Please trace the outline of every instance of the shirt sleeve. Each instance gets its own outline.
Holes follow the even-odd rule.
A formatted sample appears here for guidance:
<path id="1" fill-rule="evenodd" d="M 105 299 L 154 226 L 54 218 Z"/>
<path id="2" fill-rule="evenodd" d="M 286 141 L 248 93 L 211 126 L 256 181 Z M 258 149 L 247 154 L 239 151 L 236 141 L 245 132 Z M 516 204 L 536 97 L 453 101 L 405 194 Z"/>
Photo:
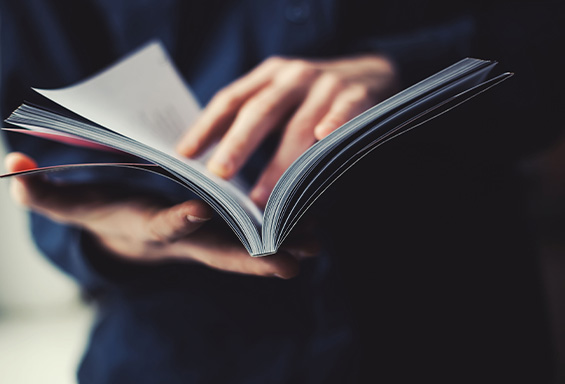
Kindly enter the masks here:
<path id="1" fill-rule="evenodd" d="M 136 263 L 125 260 L 104 250 L 89 232 L 79 228 L 54 222 L 44 216 L 32 213 L 30 222 L 32 234 L 37 245 L 47 259 L 76 281 L 88 296 L 100 298 L 109 292 L 117 289 L 122 290 L 139 286 L 144 286 L 155 280 L 159 281 L 170 265 L 164 264 Z"/>
<path id="2" fill-rule="evenodd" d="M 101 252 L 96 252 L 94 242 L 89 237 L 87 233 L 78 228 L 65 225 L 53 222 L 45 217 L 32 213 L 30 223 L 33 236 L 39 248 L 48 259 L 63 271 L 74 279 L 88 292 L 98 292 L 111 283 L 111 279 L 107 278 L 102 270 L 95 264 L 98 256 L 98 264 L 103 262 L 99 259 L 109 260 L 108 256 Z M 91 257 L 86 256 L 88 252 L 92 253 Z"/>

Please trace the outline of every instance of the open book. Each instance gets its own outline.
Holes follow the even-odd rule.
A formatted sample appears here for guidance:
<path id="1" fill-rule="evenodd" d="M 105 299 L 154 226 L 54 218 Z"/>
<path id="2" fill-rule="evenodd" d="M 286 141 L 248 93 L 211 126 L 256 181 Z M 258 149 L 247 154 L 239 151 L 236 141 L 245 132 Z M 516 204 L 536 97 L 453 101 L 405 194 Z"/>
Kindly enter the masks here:
<path id="1" fill-rule="evenodd" d="M 209 172 L 204 165 L 206 154 L 197 159 L 187 159 L 176 154 L 175 147 L 179 138 L 195 119 L 200 110 L 198 103 L 179 75 L 159 42 L 152 42 L 99 74 L 72 86 L 54 90 L 35 90 L 70 111 L 66 113 L 30 104 L 23 104 L 5 121 L 21 128 L 8 129 L 75 144 L 122 151 L 146 160 L 150 163 L 106 164 L 79 164 L 42 168 L 17 174 L 49 171 L 81 166 L 124 166 L 155 172 L 170 178 L 190 189 L 213 207 L 232 229 L 252 256 L 261 256 L 275 253 L 301 217 L 319 196 L 343 173 L 371 151 L 390 139 L 414 128 L 510 77 L 511 72 L 489 77 L 489 73 L 496 63 L 472 58 L 464 59 L 391 97 L 354 118 L 312 146 L 287 169 L 276 185 L 263 212 L 249 199 L 247 187 L 236 179 L 224 180 Z"/>

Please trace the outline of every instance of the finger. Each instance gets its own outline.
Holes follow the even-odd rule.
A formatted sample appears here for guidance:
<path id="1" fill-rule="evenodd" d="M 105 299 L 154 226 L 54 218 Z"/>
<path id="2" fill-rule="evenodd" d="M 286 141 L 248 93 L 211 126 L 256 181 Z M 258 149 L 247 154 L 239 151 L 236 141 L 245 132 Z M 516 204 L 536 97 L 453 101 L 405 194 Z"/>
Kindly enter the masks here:
<path id="1" fill-rule="evenodd" d="M 253 264 L 251 269 L 256 275 L 269 277 L 271 276 L 285 279 L 289 279 L 297 276 L 301 270 L 297 260 L 289 254 L 282 250 L 277 253 L 277 254 L 259 258 L 247 258 L 247 264 Z"/>
<path id="2" fill-rule="evenodd" d="M 65 223 L 80 224 L 87 218 L 84 201 L 95 201 L 85 196 L 90 192 L 84 188 L 71 186 L 69 187 L 57 186 L 45 180 L 44 177 L 36 175 L 27 175 L 23 176 L 14 177 L 11 183 L 11 193 L 14 200 L 23 206 L 34 211 L 42 214 L 56 221 Z M 15 152 L 7 155 L 5 159 L 6 168 L 11 172 L 23 171 L 36 168 L 37 164 L 34 160 L 24 154 Z"/>
<path id="3" fill-rule="evenodd" d="M 40 178 L 39 176 L 25 176 L 21 177 L 15 177 L 11 180 L 10 189 L 12 197 L 16 202 L 23 206 L 28 207 L 33 199 L 33 194 L 31 193 L 33 190 L 32 185 L 37 183 Z M 33 159 L 22 153 L 17 152 L 13 152 L 6 155 L 4 162 L 8 172 L 18 172 L 37 168 L 37 164 Z"/>
<path id="4" fill-rule="evenodd" d="M 282 247 L 281 249 L 290 254 L 295 258 L 299 260 L 304 259 L 311 258 L 315 257 L 319 255 L 321 251 L 321 246 L 318 240 L 311 238 L 309 239 L 302 239 L 301 241 L 293 242 L 289 242 Z"/>
<path id="5" fill-rule="evenodd" d="M 274 73 L 283 63 L 285 59 L 275 58 L 270 58 L 246 75 L 226 87 L 217 93 L 208 104 L 200 116 L 197 120 L 180 141 L 177 147 L 177 151 L 182 155 L 188 157 L 193 157 L 199 154 L 223 134 L 230 126 L 242 105 L 251 97 L 261 89 L 271 82 Z"/>
<path id="6" fill-rule="evenodd" d="M 213 212 L 211 208 L 205 203 L 199 200 L 192 200 L 170 207 L 157 210 L 147 223 L 147 231 L 149 238 L 153 241 L 164 243 L 172 242 L 177 240 L 192 233 L 201 227 L 204 223 L 212 218 Z"/>
<path id="7" fill-rule="evenodd" d="M 33 159 L 22 153 L 18 152 L 13 152 L 6 155 L 5 160 L 5 166 L 9 173 L 28 170 L 32 169 L 37 168 L 37 163 Z"/>
<path id="8" fill-rule="evenodd" d="M 287 252 L 281 251 L 277 254 L 263 257 L 251 257 L 242 247 L 232 247 L 228 249 L 215 249 L 205 248 L 191 254 L 197 255 L 198 260 L 208 266 L 223 271 L 242 274 L 269 277 L 276 277 L 284 279 L 289 279 L 298 275 L 300 269 L 298 261 Z"/>
<path id="9" fill-rule="evenodd" d="M 216 148 L 208 164 L 208 168 L 214 173 L 223 178 L 228 179 L 235 175 L 269 132 L 273 131 L 298 103 L 303 96 L 304 91 L 302 87 L 298 87 L 293 84 L 273 84 L 263 90 L 246 102 L 239 112 L 234 122 Z"/>
<path id="10" fill-rule="evenodd" d="M 101 233 L 107 230 L 103 217 L 109 217 L 118 212 L 116 202 L 126 206 L 133 211 L 139 206 L 144 204 L 143 199 L 129 199 L 124 203 L 122 196 L 121 202 L 114 188 L 103 186 L 96 187 L 77 185 L 58 185 L 47 181 L 44 177 L 36 175 L 16 176 L 12 179 L 11 191 L 14 199 L 22 205 L 55 221 L 89 228 Z M 5 159 L 6 166 L 10 172 L 16 172 L 36 168 L 36 162 L 27 156 L 20 153 L 11 153 Z M 139 226 L 140 220 L 130 223 L 120 223 L 132 233 L 135 227 Z"/>
<path id="11" fill-rule="evenodd" d="M 345 91 L 339 94 L 336 98 L 329 111 L 315 128 L 314 133 L 316 138 L 320 140 L 362 112 L 374 105 L 374 99 L 372 98 L 368 89 L 362 86 L 352 86 Z"/>
<path id="12" fill-rule="evenodd" d="M 338 78 L 332 75 L 324 75 L 316 82 L 308 93 L 304 101 L 288 123 L 275 154 L 261 175 L 250 195 L 251 199 L 260 207 L 264 207 L 275 185 L 287 168 L 308 148 L 316 141 L 313 131 L 316 126 L 329 110 L 333 100 L 344 85 Z"/>
<path id="13" fill-rule="evenodd" d="M 11 183 L 11 193 L 15 201 L 27 208 L 50 218 L 57 222 L 79 225 L 83 225 L 88 219 L 89 209 L 94 206 L 100 203 L 88 188 L 84 188 L 77 186 L 59 186 L 45 180 L 42 176 L 35 175 L 15 176 Z"/>
<path id="14" fill-rule="evenodd" d="M 197 234 L 186 237 L 167 245 L 167 252 L 170 257 L 177 259 L 198 262 L 209 267 L 226 272 L 259 276 L 289 278 L 296 276 L 299 272 L 299 265 L 297 260 L 287 252 L 282 251 L 275 255 L 263 257 L 251 257 L 232 230 L 222 221 L 213 220 L 199 230 Z M 161 249 L 158 254 L 162 254 Z"/>
<path id="15" fill-rule="evenodd" d="M 278 254 L 262 257 L 251 257 L 247 254 L 242 254 L 238 257 L 226 258 L 227 264 L 221 263 L 224 270 L 243 274 L 268 277 L 276 277 L 284 279 L 289 279 L 299 275 L 300 267 L 298 261 L 289 254 L 281 250 Z M 215 262 L 219 261 L 217 258 Z"/>
<path id="16" fill-rule="evenodd" d="M 44 177 L 37 175 L 15 176 L 11 182 L 11 194 L 15 201 L 24 206 L 32 210 L 50 217 L 55 220 L 65 222 L 74 222 L 70 218 L 71 214 L 83 200 L 89 201 L 85 194 L 88 192 L 84 188 L 56 186 L 50 182 L 46 181 Z M 32 158 L 20 153 L 12 153 L 6 156 L 5 163 L 9 172 L 17 172 L 36 168 L 38 166 Z"/>

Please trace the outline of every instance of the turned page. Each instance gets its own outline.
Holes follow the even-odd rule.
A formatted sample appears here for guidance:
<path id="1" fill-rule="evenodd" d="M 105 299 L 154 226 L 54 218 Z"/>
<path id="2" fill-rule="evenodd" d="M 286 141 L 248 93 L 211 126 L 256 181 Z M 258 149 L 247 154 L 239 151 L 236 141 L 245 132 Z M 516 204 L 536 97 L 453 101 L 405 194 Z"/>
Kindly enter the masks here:
<path id="1" fill-rule="evenodd" d="M 65 88 L 50 90 L 34 89 L 39 93 L 72 111 L 108 129 L 160 150 L 170 155 L 174 155 L 174 148 L 179 138 L 194 121 L 200 112 L 199 103 L 179 76 L 160 43 L 154 41 L 95 76 Z"/>
<path id="2" fill-rule="evenodd" d="M 73 112 L 108 129 L 158 150 L 187 164 L 218 184 L 239 195 L 249 193 L 249 186 L 236 176 L 227 183 L 206 169 L 205 162 L 212 154 L 214 145 L 195 159 L 188 159 L 177 154 L 175 148 L 180 138 L 197 118 L 201 111 L 199 103 L 186 83 L 182 79 L 161 43 L 157 41 L 152 41 L 107 69 L 85 80 L 65 88 L 50 90 L 33 88 L 40 94 Z M 252 205 L 251 201 L 244 198 L 246 205 Z"/>

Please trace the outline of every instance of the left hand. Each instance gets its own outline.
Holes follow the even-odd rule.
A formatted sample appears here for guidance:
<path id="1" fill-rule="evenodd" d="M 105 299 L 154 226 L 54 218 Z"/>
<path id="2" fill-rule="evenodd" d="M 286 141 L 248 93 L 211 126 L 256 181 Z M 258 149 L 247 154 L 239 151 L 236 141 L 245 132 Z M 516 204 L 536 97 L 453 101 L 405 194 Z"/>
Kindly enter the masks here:
<path id="1" fill-rule="evenodd" d="M 276 254 L 268 257 L 250 257 L 247 251 L 232 233 L 213 223 L 211 208 L 201 200 L 190 200 L 171 206 L 153 197 L 124 194 L 113 186 L 95 185 L 77 185 L 52 182 L 40 175 L 16 176 L 11 182 L 12 195 L 17 202 L 29 209 L 60 223 L 80 228 L 88 233 L 109 256 L 135 263 L 153 263 L 171 260 L 200 263 L 214 269 L 233 273 L 289 279 L 299 274 L 299 260 L 316 255 L 318 251 L 318 244 L 310 239 L 295 239 L 294 244 L 290 242 Z M 5 159 L 8 172 L 16 172 L 38 167 L 33 159 L 21 153 L 9 153 Z"/>
<path id="2" fill-rule="evenodd" d="M 221 139 L 208 164 L 209 169 L 221 177 L 228 179 L 236 174 L 268 134 L 282 128 L 282 136 L 276 152 L 264 169 L 251 193 L 251 197 L 259 206 L 264 207 L 275 184 L 289 165 L 317 140 L 321 139 L 360 113 L 394 93 L 398 87 L 397 73 L 392 63 L 382 56 L 367 55 L 355 57 L 332 60 L 313 60 L 289 59 L 277 57 L 269 58 L 249 73 L 218 92 L 209 103 L 198 120 L 178 144 L 179 153 L 188 157 L 196 156 L 217 139 Z"/>

